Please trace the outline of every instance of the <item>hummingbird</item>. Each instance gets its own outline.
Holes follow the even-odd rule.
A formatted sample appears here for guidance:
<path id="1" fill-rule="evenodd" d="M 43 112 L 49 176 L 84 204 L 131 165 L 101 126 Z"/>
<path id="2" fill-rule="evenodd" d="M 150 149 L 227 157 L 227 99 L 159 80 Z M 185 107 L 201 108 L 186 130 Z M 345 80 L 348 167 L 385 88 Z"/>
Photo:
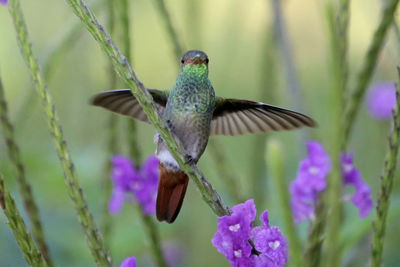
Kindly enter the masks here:
<path id="1" fill-rule="evenodd" d="M 180 70 L 172 91 L 152 89 L 147 89 L 151 94 L 161 116 L 174 136 L 179 140 L 183 147 L 187 161 L 197 163 L 206 148 L 209 137 L 215 135 L 233 136 L 294 129 L 302 127 L 315 127 L 316 123 L 309 117 L 297 112 L 259 102 L 247 100 L 216 97 L 213 87 L 209 78 L 208 57 L 203 51 L 191 50 L 185 53 L 181 59 Z M 159 160 L 160 178 L 156 203 L 156 216 L 159 221 L 174 222 L 181 208 L 188 184 L 188 176 L 180 169 L 178 164 L 170 153 L 162 139 L 156 132 L 155 141 L 157 146 L 156 155 Z M 103 92 L 94 96 L 91 102 L 92 104 L 146 123 L 150 123 L 146 115 L 136 99 L 132 94 L 130 88 Z"/>

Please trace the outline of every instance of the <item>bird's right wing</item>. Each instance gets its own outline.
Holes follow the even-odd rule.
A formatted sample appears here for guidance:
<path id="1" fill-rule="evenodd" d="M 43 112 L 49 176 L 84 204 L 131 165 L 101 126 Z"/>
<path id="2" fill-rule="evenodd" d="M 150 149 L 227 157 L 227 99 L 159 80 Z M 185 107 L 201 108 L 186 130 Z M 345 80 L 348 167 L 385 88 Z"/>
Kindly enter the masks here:
<path id="1" fill-rule="evenodd" d="M 281 108 L 258 102 L 248 100 L 234 99 L 228 99 L 217 97 L 216 104 L 212 119 L 210 135 L 227 135 L 231 136 L 247 134 L 252 134 L 273 131 L 289 130 L 303 127 L 315 127 L 316 123 L 309 117 L 300 113 L 286 109 Z"/>
<path id="2" fill-rule="evenodd" d="M 138 120 L 148 123 L 150 123 L 145 113 L 136 98 L 132 94 L 130 89 L 121 89 L 117 90 L 112 90 L 103 92 L 96 95 L 90 100 L 92 105 L 101 107 L 116 113 L 131 117 Z M 161 113 L 165 108 L 169 95 L 169 91 L 166 91 L 154 89 L 148 89 L 159 109 Z"/>

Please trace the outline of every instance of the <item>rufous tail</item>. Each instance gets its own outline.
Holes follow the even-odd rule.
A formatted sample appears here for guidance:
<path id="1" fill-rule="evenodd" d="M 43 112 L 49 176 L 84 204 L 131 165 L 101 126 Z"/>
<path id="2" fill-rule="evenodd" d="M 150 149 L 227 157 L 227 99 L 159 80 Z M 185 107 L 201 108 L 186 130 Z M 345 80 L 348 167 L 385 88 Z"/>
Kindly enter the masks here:
<path id="1" fill-rule="evenodd" d="M 185 194 L 188 183 L 188 176 L 182 171 L 176 171 L 165 168 L 160 161 L 159 165 L 160 175 L 160 180 L 158 190 L 156 208 L 156 213 L 158 221 L 165 221 L 168 223 L 173 223 L 180 211 Z"/>

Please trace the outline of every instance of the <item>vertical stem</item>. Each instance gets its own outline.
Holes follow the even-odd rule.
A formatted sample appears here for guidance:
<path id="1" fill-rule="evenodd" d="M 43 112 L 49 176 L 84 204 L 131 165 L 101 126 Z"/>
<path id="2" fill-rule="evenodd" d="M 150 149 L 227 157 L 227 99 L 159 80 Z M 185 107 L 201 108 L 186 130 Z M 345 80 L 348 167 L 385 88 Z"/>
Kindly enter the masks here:
<path id="1" fill-rule="evenodd" d="M 28 232 L 26 228 L 25 224 L 16 206 L 14 200 L 10 194 L 3 177 L 0 173 L 0 204 L 8 220 L 8 224 L 13 232 L 18 245 L 26 260 L 29 265 L 42 267 L 49 266 L 47 262 L 46 262 L 37 248 L 32 238 Z"/>
<path id="2" fill-rule="evenodd" d="M 110 114 L 108 121 L 108 125 L 107 156 L 104 171 L 104 175 L 102 181 L 102 187 L 104 191 L 103 217 L 102 220 L 101 227 L 104 237 L 105 243 L 109 244 L 110 240 L 110 236 L 112 225 L 112 219 L 109 212 L 108 205 L 112 192 L 112 182 L 110 178 L 110 174 L 112 167 L 111 158 L 117 151 L 118 142 L 117 141 L 117 133 L 118 117 L 114 114 Z M 114 36 L 115 28 L 115 15 L 114 0 L 107 0 L 107 8 L 108 18 L 107 22 L 109 31 L 110 30 L 110 35 Z M 117 83 L 117 79 L 116 74 L 113 70 L 113 66 L 110 62 L 108 67 L 109 79 L 110 88 L 115 88 Z"/>
<path id="3" fill-rule="evenodd" d="M 156 262 L 158 267 L 166 267 L 167 265 L 163 255 L 161 247 L 161 242 L 158 227 L 153 218 L 144 214 L 141 208 L 139 206 L 140 217 L 149 237 L 151 244 L 151 249 Z M 122 34 L 122 51 L 130 62 L 132 60 L 131 51 L 132 47 L 130 37 L 130 31 L 129 0 L 120 0 L 121 5 L 120 7 L 120 11 Z M 136 121 L 129 119 L 128 122 L 128 143 L 129 147 L 130 157 L 136 166 L 140 166 L 142 162 L 141 152 L 138 145 L 137 132 L 137 128 Z"/>
<path id="4" fill-rule="evenodd" d="M 104 173 L 101 185 L 104 196 L 103 201 L 103 212 L 101 226 L 102 234 L 103 232 L 104 241 L 107 246 L 110 244 L 111 240 L 112 223 L 113 221 L 111 216 L 109 212 L 109 200 L 111 196 L 112 192 L 112 180 L 110 179 L 110 175 L 112 168 L 111 157 L 117 153 L 117 130 L 118 118 L 116 114 L 110 114 L 107 122 L 108 124 L 107 155 L 105 164 Z"/>
<path id="5" fill-rule="evenodd" d="M 132 61 L 131 50 L 130 29 L 129 0 L 120 0 L 121 3 L 120 12 L 122 31 L 122 50 L 125 55 L 129 61 Z M 129 150 L 130 156 L 133 161 L 135 165 L 140 166 L 142 160 L 141 153 L 137 140 L 137 127 L 136 122 L 132 119 L 128 119 L 128 138 Z"/>
<path id="6" fill-rule="evenodd" d="M 389 147 L 385 159 L 383 171 L 381 178 L 381 186 L 376 209 L 376 217 L 374 223 L 374 230 L 372 246 L 372 265 L 370 266 L 377 267 L 382 266 L 382 255 L 385 233 L 387 216 L 390 203 L 390 197 L 393 186 L 396 163 L 400 142 L 400 68 L 398 68 L 399 78 L 399 83 L 397 84 L 396 99 L 396 105 L 393 114 L 391 134 L 388 139 L 389 143 Z"/>
<path id="7" fill-rule="evenodd" d="M 138 207 L 141 214 L 141 219 L 142 223 L 144 226 L 148 236 L 150 240 L 152 252 L 154 257 L 156 261 L 157 266 L 162 267 L 166 267 L 168 266 L 164 257 L 161 245 L 160 239 L 159 230 L 156 223 L 155 223 L 153 218 L 150 216 L 145 215 L 142 210 L 141 207 Z"/>
<path id="8" fill-rule="evenodd" d="M 22 161 L 22 157 L 16 141 L 13 126 L 9 118 L 7 105 L 3 85 L 0 78 L 0 121 L 2 125 L 3 131 L 7 146 L 8 154 L 11 161 L 16 168 L 17 175 L 16 178 L 23 201 L 25 209 L 32 224 L 32 230 L 33 236 L 36 241 L 43 256 L 49 265 L 51 266 L 52 262 L 47 245 L 45 240 L 45 236 L 40 218 L 39 209 L 34 198 L 31 186 L 27 179 L 25 169 Z"/>
<path id="9" fill-rule="evenodd" d="M 311 267 L 316 267 L 320 266 L 321 254 L 321 250 L 324 238 L 325 220 L 326 212 L 323 199 L 321 199 L 321 194 L 320 194 L 317 202 L 315 208 L 315 219 L 311 221 L 311 225 L 308 236 L 308 242 L 304 257 L 305 257 L 306 266 Z"/>
<path id="10" fill-rule="evenodd" d="M 344 137 L 342 146 L 344 149 L 347 145 L 350 133 L 354 124 L 354 121 L 359 109 L 360 105 L 369 83 L 372 78 L 374 70 L 377 65 L 377 60 L 385 39 L 388 28 L 393 23 L 396 10 L 399 0 L 389 0 L 384 7 L 382 18 L 375 32 L 363 65 L 358 77 L 356 86 L 352 92 L 351 96 L 347 103 L 346 103 L 344 127 Z"/>
<path id="11" fill-rule="evenodd" d="M 23 57 L 29 69 L 35 86 L 39 94 L 53 140 L 55 144 L 58 155 L 64 174 L 65 182 L 67 186 L 67 190 L 75 206 L 79 220 L 84 230 L 87 240 L 88 245 L 95 260 L 100 265 L 107 266 L 111 266 L 111 259 L 105 249 L 102 237 L 96 226 L 92 216 L 88 208 L 86 199 L 82 189 L 79 185 L 72 159 L 67 147 L 55 108 L 36 59 L 34 56 L 28 33 L 21 8 L 18 0 L 10 0 L 8 5 L 10 13 L 14 23 L 17 36 L 18 45 L 20 46 Z"/>
<path id="12" fill-rule="evenodd" d="M 277 140 L 271 140 L 266 143 L 266 164 L 271 172 L 271 176 L 272 180 L 275 184 L 275 187 L 278 191 L 279 200 L 283 216 L 284 227 L 287 238 L 288 236 L 289 244 L 290 260 L 291 266 L 296 266 L 300 267 L 304 266 L 303 257 L 301 253 L 302 249 L 300 240 L 295 227 L 290 204 L 290 196 L 286 180 L 285 181 L 284 164 L 284 160 L 282 154 L 282 150 L 280 144 Z"/>
<path id="13" fill-rule="evenodd" d="M 330 220 L 326 219 L 326 250 L 327 254 L 326 265 L 334 267 L 340 265 L 341 257 L 339 245 L 339 232 L 340 226 L 343 220 L 341 198 L 342 183 L 340 161 L 341 144 L 343 143 L 343 121 L 344 97 L 348 73 L 347 56 L 348 38 L 347 36 L 350 13 L 349 6 L 349 0 L 341 0 L 336 12 L 331 2 L 327 2 L 326 10 L 330 37 L 331 55 L 332 85 L 333 85 L 332 98 L 332 136 L 328 139 L 331 140 L 330 149 L 333 164 L 333 168 L 328 180 L 328 185 L 326 193 L 328 202 L 326 206 L 330 208 L 327 214 Z"/>

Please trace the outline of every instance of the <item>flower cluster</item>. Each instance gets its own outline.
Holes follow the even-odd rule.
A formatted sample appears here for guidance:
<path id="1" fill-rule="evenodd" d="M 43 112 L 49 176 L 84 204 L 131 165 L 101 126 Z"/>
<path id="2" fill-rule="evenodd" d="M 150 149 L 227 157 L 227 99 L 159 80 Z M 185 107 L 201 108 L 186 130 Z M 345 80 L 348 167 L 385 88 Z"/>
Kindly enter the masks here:
<path id="1" fill-rule="evenodd" d="M 121 262 L 120 267 L 136 267 L 136 258 L 134 256 L 126 258 Z"/>
<path id="2" fill-rule="evenodd" d="M 118 155 L 113 157 L 112 162 L 113 167 L 111 175 L 114 184 L 113 191 L 109 204 L 109 209 L 112 214 L 118 213 L 121 209 L 126 199 L 127 195 L 132 194 L 140 205 L 145 215 L 151 215 L 155 213 L 155 208 L 156 194 L 159 176 L 158 171 L 158 159 L 154 156 L 150 156 L 146 161 L 140 170 L 136 170 L 128 157 Z"/>
<path id="3" fill-rule="evenodd" d="M 8 0 L 0 0 L 0 4 L 5 5 L 8 3 Z"/>
<path id="4" fill-rule="evenodd" d="M 353 160 L 353 155 L 351 154 L 346 155 L 346 153 L 341 153 L 341 160 L 342 174 L 344 181 L 344 185 L 351 185 L 355 188 L 355 193 L 351 196 L 351 200 L 354 205 L 359 209 L 359 216 L 362 218 L 366 217 L 369 213 L 373 206 L 373 203 L 371 197 L 371 191 L 368 185 L 362 180 L 360 171 L 354 167 Z"/>
<path id="5" fill-rule="evenodd" d="M 217 249 L 221 253 L 227 258 L 232 266 L 244 267 L 251 266 L 284 266 L 288 259 L 287 252 L 287 242 L 285 238 L 281 233 L 278 227 L 269 225 L 268 214 L 267 209 L 260 217 L 263 225 L 252 228 L 252 224 L 256 216 L 256 209 L 253 198 L 244 203 L 236 205 L 232 209 L 233 213 L 229 216 L 223 216 L 218 219 L 218 229 L 211 242 Z M 248 240 L 253 240 L 254 248 L 260 253 L 254 253 L 253 249 Z"/>
<path id="6" fill-rule="evenodd" d="M 381 120 L 390 119 L 392 116 L 392 112 L 395 106 L 396 100 L 396 88 L 394 83 L 388 82 L 380 82 L 373 85 L 370 89 L 367 98 L 368 111 L 373 118 Z"/>
<path id="7" fill-rule="evenodd" d="M 299 168 L 296 179 L 290 184 L 291 200 L 291 204 L 294 217 L 296 223 L 308 219 L 314 215 L 314 205 L 318 198 L 318 193 L 324 190 L 326 186 L 326 177 L 331 170 L 331 162 L 329 156 L 322 146 L 322 145 L 317 142 L 308 142 L 307 147 L 309 156 L 301 161 L 299 165 Z"/>
<path id="8" fill-rule="evenodd" d="M 295 223 L 313 218 L 315 205 L 318 199 L 318 194 L 324 190 L 326 186 L 326 178 L 332 169 L 330 157 L 319 142 L 311 141 L 307 143 L 308 157 L 304 159 L 300 162 L 296 179 L 290 184 L 291 200 L 291 205 Z M 344 185 L 351 185 L 355 187 L 355 192 L 351 197 L 352 203 L 359 209 L 361 218 L 365 217 L 369 214 L 373 204 L 370 194 L 370 189 L 366 183 L 362 180 L 360 171 L 353 166 L 353 154 L 348 155 L 341 153 L 341 162 L 343 182 Z"/>

